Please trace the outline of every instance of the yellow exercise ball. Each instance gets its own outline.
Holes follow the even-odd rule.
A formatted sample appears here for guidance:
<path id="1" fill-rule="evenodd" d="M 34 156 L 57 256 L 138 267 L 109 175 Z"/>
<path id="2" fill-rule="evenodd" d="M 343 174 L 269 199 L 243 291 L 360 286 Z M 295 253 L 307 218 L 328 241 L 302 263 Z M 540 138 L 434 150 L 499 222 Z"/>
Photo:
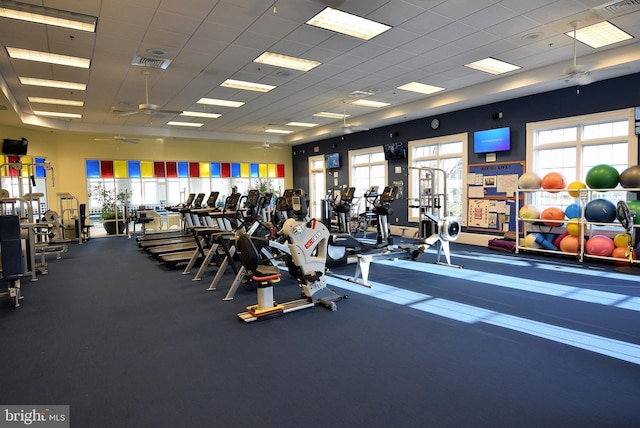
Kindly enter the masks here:
<path id="1" fill-rule="evenodd" d="M 618 233 L 614 238 L 614 243 L 616 247 L 628 247 L 629 243 L 629 234 L 625 233 Z M 631 246 L 635 248 L 635 240 L 632 236 L 631 239 Z"/>
<path id="2" fill-rule="evenodd" d="M 579 195 L 579 189 L 586 189 L 586 184 L 582 182 L 579 181 L 575 181 L 568 184 L 567 189 L 569 189 L 569 194 L 573 197 L 578 197 Z"/>
<path id="3" fill-rule="evenodd" d="M 582 233 L 582 225 L 579 218 L 572 218 L 567 222 L 566 227 L 566 231 L 572 236 L 580 236 Z"/>

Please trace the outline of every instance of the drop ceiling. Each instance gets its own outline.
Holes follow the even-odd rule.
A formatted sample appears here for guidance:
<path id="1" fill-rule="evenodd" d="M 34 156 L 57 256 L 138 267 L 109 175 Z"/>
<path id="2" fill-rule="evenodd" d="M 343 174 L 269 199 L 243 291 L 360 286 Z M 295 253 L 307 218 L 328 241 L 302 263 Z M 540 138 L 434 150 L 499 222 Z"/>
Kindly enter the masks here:
<path id="1" fill-rule="evenodd" d="M 328 138 L 339 132 L 342 119 L 314 117 L 319 112 L 347 113 L 349 125 L 373 128 L 525 95 L 576 85 L 576 81 L 562 77 L 563 70 L 573 62 L 573 39 L 565 35 L 577 20 L 580 27 L 607 20 L 634 37 L 629 40 L 597 49 L 576 43 L 578 63 L 586 66 L 594 81 L 640 72 L 640 4 L 633 0 L 602 8 L 603 0 L 277 0 L 47 0 L 23 2 L 97 17 L 97 32 L 88 34 L 0 17 L 0 124 L 51 129 L 58 132 L 150 138 L 169 137 L 214 141 L 263 142 L 266 127 L 294 131 L 285 135 L 271 135 L 268 141 L 295 144 Z M 304 23 L 328 5 L 393 27 L 369 42 L 310 26 Z M 89 70 L 12 59 L 7 56 L 6 46 L 91 58 Z M 322 62 L 308 73 L 253 62 L 265 51 Z M 83 106 L 46 106 L 50 110 L 82 114 L 82 119 L 61 120 L 33 115 L 44 106 L 29 103 L 27 97 L 62 98 L 83 101 Z M 185 117 L 178 114 L 120 114 L 146 102 L 144 71 L 148 71 L 148 101 L 164 110 L 216 113 L 218 118 Z M 520 70 L 497 76 L 468 68 L 463 65 L 489 56 L 520 66 Z M 87 83 L 86 92 L 21 85 L 18 76 Z M 263 93 L 220 87 L 227 78 L 277 86 L 271 91 Z M 412 81 L 447 88 L 429 96 L 396 88 Z M 240 108 L 209 106 L 196 103 L 203 97 L 245 102 Z M 376 109 L 350 104 L 361 97 L 390 104 L 386 108 Z M 173 120 L 203 123 L 198 129 L 187 129 L 166 124 Z M 312 129 L 288 126 L 289 122 L 317 123 Z"/>

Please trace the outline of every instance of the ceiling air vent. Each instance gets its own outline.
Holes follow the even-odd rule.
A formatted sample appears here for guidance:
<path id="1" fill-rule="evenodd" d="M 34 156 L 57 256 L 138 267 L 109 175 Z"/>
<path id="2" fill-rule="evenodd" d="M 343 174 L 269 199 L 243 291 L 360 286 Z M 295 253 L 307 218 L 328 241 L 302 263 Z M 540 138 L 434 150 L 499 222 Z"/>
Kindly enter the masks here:
<path id="1" fill-rule="evenodd" d="M 640 0 L 616 0 L 601 5 L 594 8 L 593 9 L 598 15 L 606 19 L 637 11 L 640 11 Z"/>
<path id="2" fill-rule="evenodd" d="M 152 68 L 165 69 L 168 67 L 172 60 L 168 59 L 163 59 L 144 57 L 139 56 L 135 55 L 130 65 L 147 67 Z"/>

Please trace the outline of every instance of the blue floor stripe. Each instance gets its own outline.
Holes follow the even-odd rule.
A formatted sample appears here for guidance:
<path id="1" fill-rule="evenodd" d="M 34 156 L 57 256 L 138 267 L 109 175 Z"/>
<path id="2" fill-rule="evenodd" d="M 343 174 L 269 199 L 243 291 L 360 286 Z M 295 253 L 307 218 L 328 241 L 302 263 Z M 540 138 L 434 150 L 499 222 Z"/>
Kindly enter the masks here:
<path id="1" fill-rule="evenodd" d="M 612 306 L 635 311 L 640 311 L 640 299 L 634 296 L 564 285 L 543 281 L 534 280 L 467 269 L 457 269 L 429 263 L 420 263 L 404 260 L 381 260 L 372 263 L 371 271 L 375 270 L 374 264 L 378 264 L 437 275 L 458 278 L 466 281 L 492 285 L 579 301 Z"/>
<path id="2" fill-rule="evenodd" d="M 444 299 L 438 298 L 425 294 L 402 289 L 385 284 L 369 281 L 371 288 L 364 287 L 349 281 L 350 277 L 339 275 L 343 280 L 331 276 L 327 278 L 327 284 L 353 292 L 373 297 L 393 303 L 410 307 L 414 309 L 466 323 L 484 323 L 520 332 L 614 358 L 640 365 L 640 345 L 625 342 L 596 335 L 514 316 L 490 310 Z M 438 268 L 449 269 L 441 266 Z"/>

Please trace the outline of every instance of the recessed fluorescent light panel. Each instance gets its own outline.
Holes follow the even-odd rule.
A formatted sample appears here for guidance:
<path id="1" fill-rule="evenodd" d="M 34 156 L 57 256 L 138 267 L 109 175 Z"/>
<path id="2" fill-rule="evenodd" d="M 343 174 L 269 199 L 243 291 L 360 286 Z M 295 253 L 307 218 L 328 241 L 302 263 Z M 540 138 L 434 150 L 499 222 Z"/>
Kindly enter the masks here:
<path id="1" fill-rule="evenodd" d="M 280 67 L 292 69 L 306 72 L 316 67 L 321 64 L 320 62 L 294 57 L 273 53 L 269 52 L 265 52 L 253 61 L 255 62 Z"/>
<path id="2" fill-rule="evenodd" d="M 495 75 L 501 74 L 516 70 L 522 67 L 515 65 L 502 61 L 489 57 L 484 59 L 471 63 L 464 65 L 466 67 L 481 71 Z"/>
<path id="3" fill-rule="evenodd" d="M 312 116 L 321 117 L 335 119 L 342 119 L 348 117 L 350 117 L 350 115 L 341 113 L 321 112 L 315 114 Z"/>
<path id="4" fill-rule="evenodd" d="M 89 32 L 95 32 L 97 17 L 86 15 L 45 7 L 8 0 L 3 0 L 0 4 L 0 17 L 48 25 Z"/>
<path id="5" fill-rule="evenodd" d="M 57 112 L 41 111 L 33 111 L 34 115 L 40 116 L 44 116 L 60 118 L 65 118 L 78 119 L 82 118 L 82 114 L 66 113 Z"/>
<path id="6" fill-rule="evenodd" d="M 446 89 L 444 88 L 416 82 L 412 82 L 407 84 L 397 87 L 398 89 L 415 92 L 429 95 Z"/>
<path id="7" fill-rule="evenodd" d="M 270 85 L 256 83 L 237 80 L 232 79 L 228 79 L 219 86 L 230 88 L 260 92 L 268 92 L 277 87 Z"/>
<path id="8" fill-rule="evenodd" d="M 296 122 L 295 122 L 290 122 L 285 124 L 288 126 L 302 127 L 309 128 L 317 126 L 319 125 L 315 123 Z"/>
<path id="9" fill-rule="evenodd" d="M 632 36 L 607 21 L 603 21 L 580 29 L 576 29 L 576 39 L 581 42 L 593 48 L 598 48 L 634 38 Z M 573 38 L 573 29 L 570 32 L 564 33 L 568 36 Z"/>
<path id="10" fill-rule="evenodd" d="M 198 117 L 215 119 L 220 117 L 221 115 L 222 114 L 214 113 L 199 112 L 189 111 L 184 111 L 180 114 L 183 116 Z"/>
<path id="11" fill-rule="evenodd" d="M 83 101 L 70 100 L 66 99 L 58 99 L 38 97 L 28 97 L 28 101 L 31 103 L 52 104 L 59 105 L 72 106 L 76 106 L 80 107 L 84 105 Z"/>
<path id="12" fill-rule="evenodd" d="M 89 68 L 90 64 L 90 60 L 88 59 L 70 56 L 49 53 L 18 48 L 6 47 L 7 52 L 10 58 L 34 61 L 80 68 Z"/>
<path id="13" fill-rule="evenodd" d="M 86 84 L 80 83 L 59 81 L 44 79 L 33 78 L 25 77 L 19 77 L 20 83 L 26 85 L 46 87 L 77 90 L 86 91 Z"/>
<path id="14" fill-rule="evenodd" d="M 272 128 L 268 128 L 264 130 L 266 133 L 285 134 L 289 134 L 293 132 L 294 131 L 288 130 L 278 129 Z"/>
<path id="15" fill-rule="evenodd" d="M 219 106 L 236 108 L 240 107 L 246 103 L 242 102 L 218 99 L 208 98 L 202 98 L 196 103 L 201 104 Z"/>
<path id="16" fill-rule="evenodd" d="M 305 23 L 306 24 L 329 30 L 361 39 L 365 40 L 369 40 L 378 35 L 392 28 L 392 27 L 335 9 L 328 7 Z"/>
<path id="17" fill-rule="evenodd" d="M 204 125 L 203 123 L 189 122 L 174 121 L 171 121 L 167 122 L 167 125 L 177 126 L 190 127 L 200 127 Z"/>
<path id="18" fill-rule="evenodd" d="M 376 108 L 380 108 L 385 107 L 391 105 L 388 103 L 362 99 L 359 100 L 353 101 L 351 104 L 360 106 Z"/>

